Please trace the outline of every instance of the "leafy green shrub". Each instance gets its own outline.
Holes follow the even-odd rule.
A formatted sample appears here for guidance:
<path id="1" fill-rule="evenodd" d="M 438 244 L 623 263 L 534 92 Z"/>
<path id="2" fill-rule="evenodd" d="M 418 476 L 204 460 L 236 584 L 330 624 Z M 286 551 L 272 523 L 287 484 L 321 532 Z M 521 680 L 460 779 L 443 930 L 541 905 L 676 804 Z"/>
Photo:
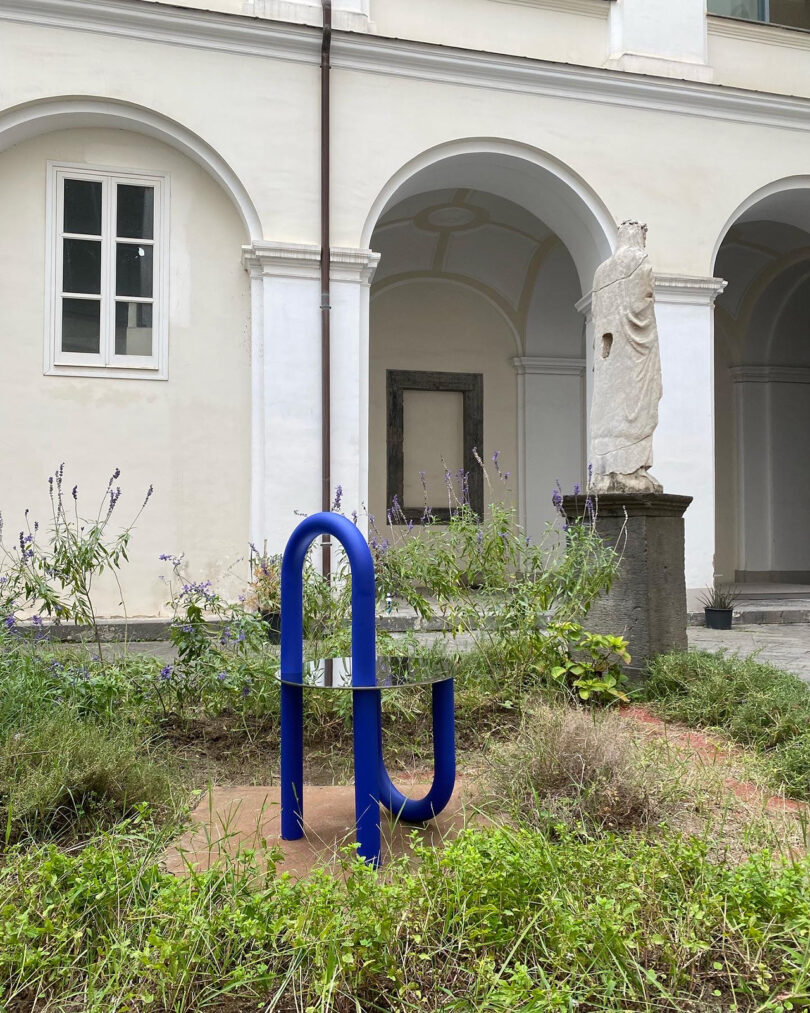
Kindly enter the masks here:
<path id="1" fill-rule="evenodd" d="M 634 741 L 624 722 L 615 715 L 561 706 L 540 705 L 530 708 L 524 715 L 519 736 L 494 749 L 490 755 L 487 787 L 495 805 L 512 817 L 528 825 L 549 830 L 560 824 L 592 830 L 640 828 L 658 820 L 666 810 L 668 802 L 662 779 Z"/>
<path id="2" fill-rule="evenodd" d="M 798 798 L 810 798 L 810 748 L 806 734 L 810 721 L 810 687 L 796 676 L 751 658 L 729 657 L 722 653 L 698 652 L 677 652 L 657 657 L 649 663 L 646 695 L 666 717 L 698 727 L 719 729 L 739 743 L 766 751 L 772 763 L 776 787 Z"/>
<path id="3" fill-rule="evenodd" d="M 562 832 L 555 842 L 530 830 L 499 827 L 463 833 L 443 849 L 417 848 L 415 861 L 395 860 L 382 873 L 348 862 L 342 876 L 319 870 L 298 882 L 271 870 L 265 875 L 250 860 L 179 878 L 159 872 L 145 826 L 136 819 L 93 845 L 68 855 L 51 846 L 12 853 L 0 872 L 0 999 L 9 1005 L 26 993 L 51 1012 L 160 1009 L 180 1013 L 238 1009 L 345 1011 L 569 1011 L 782 1011 L 802 1006 L 807 977 L 806 931 L 810 918 L 810 863 L 805 859 L 782 865 L 763 853 L 735 867 L 711 862 L 704 842 L 674 838 L 658 842 L 609 834 L 589 842 Z"/>
<path id="4" fill-rule="evenodd" d="M 135 729 L 124 725 L 113 728 L 96 723 L 83 721 L 72 711 L 64 709 L 38 719 L 16 731 L 7 731 L 0 741 L 0 828 L 4 828 L 6 842 L 25 835 L 36 837 L 76 833 L 83 827 L 117 820 L 145 802 L 157 810 L 169 806 L 172 799 L 172 770 L 166 756 L 156 756 Z"/>

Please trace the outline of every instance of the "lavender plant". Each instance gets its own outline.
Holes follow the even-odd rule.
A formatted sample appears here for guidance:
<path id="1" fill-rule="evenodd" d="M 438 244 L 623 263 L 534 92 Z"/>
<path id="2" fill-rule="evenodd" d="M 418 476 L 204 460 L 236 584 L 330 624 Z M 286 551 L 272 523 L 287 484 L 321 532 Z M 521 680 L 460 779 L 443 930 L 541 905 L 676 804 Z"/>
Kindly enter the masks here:
<path id="1" fill-rule="evenodd" d="M 230 601 L 214 589 L 211 581 L 195 581 L 183 572 L 183 555 L 162 554 L 160 560 L 171 564 L 171 572 L 166 581 L 170 595 L 168 604 L 174 614 L 170 626 L 170 638 L 177 651 L 177 662 L 163 666 L 157 681 L 156 691 L 165 714 L 171 709 L 181 712 L 199 702 L 208 688 L 220 684 L 220 688 L 233 688 L 228 676 L 234 657 L 244 659 L 251 653 L 263 651 L 266 631 L 261 616 L 246 605 L 244 600 Z M 248 682 L 243 682 L 241 689 L 249 691 Z M 169 699 L 177 706 L 171 708 L 166 704 Z M 275 665 L 274 659 L 268 659 L 268 664 Z"/>
<path id="2" fill-rule="evenodd" d="M 69 495 L 65 494 L 64 467 L 63 462 L 48 479 L 52 517 L 50 527 L 44 533 L 37 521 L 31 521 L 29 509 L 25 511 L 25 524 L 13 548 L 2 542 L 3 526 L 0 517 L 0 547 L 5 565 L 4 582 L 0 600 L 8 624 L 16 623 L 16 612 L 33 609 L 58 619 L 90 627 L 95 636 L 99 657 L 103 657 L 93 593 L 94 582 L 102 573 L 111 572 L 124 604 L 119 572 L 125 560 L 133 529 L 154 491 L 151 484 L 135 517 L 116 532 L 112 531 L 117 508 L 122 492 L 117 483 L 121 473 L 118 467 L 113 472 L 93 518 L 80 516 L 78 485 L 74 484 Z"/>

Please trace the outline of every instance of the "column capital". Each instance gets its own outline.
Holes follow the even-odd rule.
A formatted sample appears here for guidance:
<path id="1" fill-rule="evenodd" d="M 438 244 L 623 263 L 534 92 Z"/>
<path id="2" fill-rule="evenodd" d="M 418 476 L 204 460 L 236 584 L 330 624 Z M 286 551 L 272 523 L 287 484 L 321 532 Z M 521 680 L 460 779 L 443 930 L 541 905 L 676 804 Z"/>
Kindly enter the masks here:
<path id="1" fill-rule="evenodd" d="M 655 290 L 656 302 L 683 303 L 695 305 L 713 305 L 716 298 L 723 292 L 727 285 L 727 281 L 718 278 L 681 275 L 655 274 Z"/>
<path id="2" fill-rule="evenodd" d="M 523 356 L 513 358 L 512 363 L 518 375 L 534 374 L 547 375 L 567 375 L 582 376 L 585 370 L 586 362 L 584 358 L 539 356 Z"/>
<path id="3" fill-rule="evenodd" d="M 696 305 L 713 305 L 717 296 L 723 292 L 727 285 L 727 281 L 717 278 L 682 275 L 660 274 L 655 273 L 655 294 L 656 302 L 677 303 Z M 590 318 L 593 292 L 590 291 L 574 304 L 576 309 L 589 319 Z"/>
<path id="4" fill-rule="evenodd" d="M 320 275 L 320 265 L 321 247 L 316 245 L 274 242 L 261 240 L 242 247 L 242 259 L 243 265 L 252 278 L 271 277 L 306 279 L 318 279 Z M 381 255 L 369 250 L 351 248 L 333 247 L 331 251 L 331 280 L 336 281 L 345 281 L 370 284 Z"/>

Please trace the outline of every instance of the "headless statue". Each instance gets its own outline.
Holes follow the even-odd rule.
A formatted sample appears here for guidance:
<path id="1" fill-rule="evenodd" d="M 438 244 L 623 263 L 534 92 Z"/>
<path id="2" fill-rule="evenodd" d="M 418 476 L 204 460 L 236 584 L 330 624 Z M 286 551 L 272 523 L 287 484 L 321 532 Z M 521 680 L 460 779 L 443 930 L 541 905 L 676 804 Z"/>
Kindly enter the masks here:
<path id="1" fill-rule="evenodd" d="M 594 379 L 590 423 L 591 437 L 590 460 L 592 467 L 590 490 L 595 493 L 661 493 L 662 485 L 648 472 L 653 462 L 652 446 L 653 434 L 658 422 L 658 404 L 662 395 L 660 356 L 654 308 L 654 277 L 645 247 L 647 226 L 627 220 L 619 227 L 617 251 L 597 269 L 593 285 L 592 312 L 594 332 Z"/>

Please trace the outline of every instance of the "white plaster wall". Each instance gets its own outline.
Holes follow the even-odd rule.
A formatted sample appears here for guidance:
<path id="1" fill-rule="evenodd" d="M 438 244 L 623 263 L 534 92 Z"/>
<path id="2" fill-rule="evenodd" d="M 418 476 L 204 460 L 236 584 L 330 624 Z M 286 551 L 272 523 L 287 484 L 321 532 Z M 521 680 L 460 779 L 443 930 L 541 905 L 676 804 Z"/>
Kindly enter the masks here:
<path id="1" fill-rule="evenodd" d="M 4 223 L 0 254 L 2 396 L 0 406 L 5 439 L 0 446 L 0 501 L 7 541 L 19 531 L 26 506 L 45 527 L 49 513 L 47 476 L 64 460 L 67 488 L 78 482 L 81 508 L 94 514 L 113 468 L 120 467 L 123 493 L 115 515 L 125 522 L 137 512 L 149 484 L 155 492 L 133 535 L 130 564 L 123 570 L 126 604 L 130 614 L 156 614 L 168 596 L 157 575 L 167 569 L 158 554 L 186 552 L 192 573 L 218 580 L 247 549 L 249 504 L 250 356 L 248 279 L 239 261 L 244 230 L 228 197 L 198 166 L 160 142 L 118 131 L 72 130 L 45 135 L 0 153 L 0 220 Z M 169 173 L 171 187 L 169 380 L 159 381 L 43 375 L 46 161 L 52 159 Z M 99 603 L 103 614 L 122 614 L 118 596 L 107 581 L 101 588 Z"/>
<path id="2" fill-rule="evenodd" d="M 784 95 L 810 97 L 810 37 L 809 33 L 767 25 L 751 24 L 710 16 L 708 20 L 708 53 L 716 84 Z"/>
<path id="3" fill-rule="evenodd" d="M 376 295 L 372 292 L 370 325 L 369 497 L 369 507 L 379 523 L 386 517 L 386 369 L 399 369 L 482 373 L 484 377 L 484 460 L 488 462 L 495 451 L 500 451 L 501 470 L 512 472 L 512 480 L 507 487 L 495 486 L 495 496 L 506 499 L 517 477 L 517 420 L 516 379 L 512 361 L 515 354 L 514 338 L 501 313 L 474 290 L 444 282 L 425 280 L 391 287 Z M 426 465 L 430 464 L 435 448 L 426 444 L 423 451 Z M 411 458 L 419 460 L 419 451 L 414 450 Z"/>
<path id="4" fill-rule="evenodd" d="M 610 43 L 611 55 L 636 54 L 671 60 L 685 60 L 698 63 L 706 62 L 705 0 L 615 0 L 610 5 Z"/>
<path id="5" fill-rule="evenodd" d="M 608 5 L 602 0 L 537 0 L 527 3 L 517 0 L 441 0 L 440 6 L 433 0 L 371 0 L 371 16 L 377 33 L 390 38 L 408 39 L 485 52 L 495 52 L 589 66 L 601 66 L 606 58 Z"/>
<path id="6" fill-rule="evenodd" d="M 3 108 L 58 96 L 88 96 L 134 104 L 168 118 L 193 132 L 222 157 L 250 195 L 269 237 L 279 242 L 319 242 L 319 75 L 313 42 L 311 63 L 273 59 L 252 53 L 226 51 L 225 47 L 169 44 L 144 38 L 4 22 L 0 34 L 0 65 L 3 69 Z"/>

